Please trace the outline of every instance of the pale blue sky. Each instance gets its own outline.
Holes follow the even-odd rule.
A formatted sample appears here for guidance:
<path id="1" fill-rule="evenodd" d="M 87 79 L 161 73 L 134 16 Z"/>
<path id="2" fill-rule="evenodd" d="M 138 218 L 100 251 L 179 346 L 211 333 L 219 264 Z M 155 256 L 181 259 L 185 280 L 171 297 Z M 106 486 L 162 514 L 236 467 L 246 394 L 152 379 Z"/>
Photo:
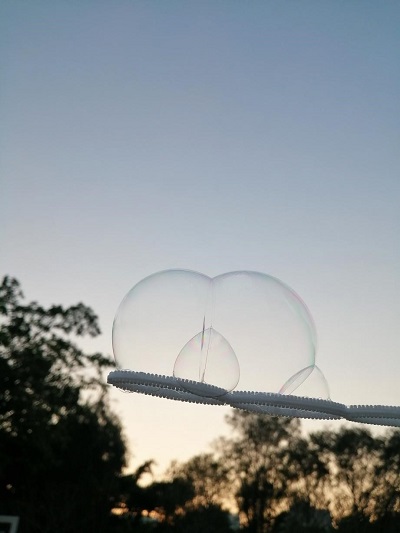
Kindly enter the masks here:
<path id="1" fill-rule="evenodd" d="M 213 275 L 237 269 L 259 270 L 280 278 L 294 288 L 308 304 L 316 322 L 320 347 L 317 359 L 330 384 L 333 399 L 347 403 L 399 403 L 400 347 L 399 335 L 400 303 L 400 126 L 399 105 L 400 83 L 400 5 L 393 1 L 167 1 L 4 1 L 0 6 L 1 86 L 0 119 L 1 163 L 1 271 L 20 278 L 27 296 L 48 303 L 72 304 L 81 299 L 99 314 L 104 335 L 92 346 L 110 353 L 112 320 L 120 300 L 131 287 L 146 275 L 168 268 L 187 268 Z M 224 430 L 223 409 L 178 405 L 162 400 L 114 394 L 137 460 L 154 457 L 165 465 L 169 459 L 189 457 Z"/>

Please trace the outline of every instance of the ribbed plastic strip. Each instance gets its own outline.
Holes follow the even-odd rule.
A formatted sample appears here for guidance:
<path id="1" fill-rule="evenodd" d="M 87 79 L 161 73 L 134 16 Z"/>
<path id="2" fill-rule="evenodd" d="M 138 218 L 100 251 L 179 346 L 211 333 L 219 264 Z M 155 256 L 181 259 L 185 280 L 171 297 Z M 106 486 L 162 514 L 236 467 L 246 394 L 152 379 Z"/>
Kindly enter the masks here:
<path id="1" fill-rule="evenodd" d="M 216 386 L 194 381 L 182 379 L 171 376 L 158 375 L 128 370 L 118 370 L 110 373 L 107 382 L 125 391 L 145 394 L 163 398 L 200 404 L 217 405 L 228 405 L 234 408 L 276 416 L 292 417 L 327 420 L 346 419 L 350 421 L 378 425 L 400 427 L 400 407 L 376 405 L 346 405 L 328 400 L 272 393 L 245 391 L 228 392 Z"/>

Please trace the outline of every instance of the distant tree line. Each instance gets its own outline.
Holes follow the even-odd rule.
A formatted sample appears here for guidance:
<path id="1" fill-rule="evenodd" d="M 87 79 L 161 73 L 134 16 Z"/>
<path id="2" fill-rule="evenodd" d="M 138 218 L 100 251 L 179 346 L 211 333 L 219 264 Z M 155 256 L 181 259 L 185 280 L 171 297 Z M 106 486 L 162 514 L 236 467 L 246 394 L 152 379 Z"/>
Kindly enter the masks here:
<path id="1" fill-rule="evenodd" d="M 127 450 L 120 423 L 110 408 L 104 372 L 112 366 L 110 359 L 98 353 L 88 354 L 79 349 L 79 337 L 99 335 L 98 319 L 91 309 L 83 304 L 68 307 L 56 306 L 44 307 L 35 302 L 25 304 L 18 280 L 5 276 L 0 287 L 0 515 L 20 516 L 19 533 L 70 533 L 78 531 L 106 533 L 152 532 L 221 533 L 239 531 L 253 533 L 400 532 L 400 431 L 391 429 L 379 436 L 360 426 L 343 427 L 336 431 L 325 430 L 303 436 L 299 420 L 258 415 L 236 410 L 226 418 L 232 433 L 214 443 L 213 451 L 196 456 L 185 463 L 173 463 L 162 481 L 155 481 L 145 486 L 141 482 L 144 474 L 152 472 L 152 460 L 146 462 L 130 475 L 125 474 Z"/>

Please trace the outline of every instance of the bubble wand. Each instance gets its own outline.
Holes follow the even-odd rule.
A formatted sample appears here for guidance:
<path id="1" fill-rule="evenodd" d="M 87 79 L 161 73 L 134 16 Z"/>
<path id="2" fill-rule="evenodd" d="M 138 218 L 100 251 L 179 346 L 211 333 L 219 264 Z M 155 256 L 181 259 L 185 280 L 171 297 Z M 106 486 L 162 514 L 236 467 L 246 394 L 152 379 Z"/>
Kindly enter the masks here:
<path id="1" fill-rule="evenodd" d="M 305 304 L 293 290 L 276 278 L 261 273 L 245 271 L 234 272 L 211 278 L 195 272 L 182 270 L 170 270 L 150 276 L 135 286 L 123 300 L 114 321 L 113 332 L 113 350 L 119 368 L 108 375 L 108 383 L 124 391 L 140 393 L 168 399 L 200 404 L 227 406 L 267 415 L 327 420 L 345 419 L 353 422 L 400 427 L 400 407 L 377 405 L 346 405 L 330 400 L 329 392 L 325 392 L 326 398 L 301 396 L 291 394 L 314 373 L 318 373 L 323 384 L 327 382 L 315 362 L 316 338 L 314 322 Z M 311 363 L 297 369 L 276 392 L 235 391 L 241 372 L 236 354 L 227 338 L 212 326 L 217 321 L 220 331 L 228 332 L 233 344 L 242 348 L 248 342 L 252 349 L 252 337 L 260 322 L 252 323 L 255 315 L 265 327 L 260 333 L 259 341 L 280 356 L 272 361 L 284 369 L 305 361 L 311 356 Z M 145 364 L 158 366 L 159 360 L 154 355 L 153 342 L 158 339 L 166 350 L 166 361 L 175 359 L 172 376 L 149 372 L 124 370 L 131 362 L 132 352 L 143 350 Z M 258 383 L 264 379 L 263 371 L 271 364 L 262 358 L 259 365 L 246 364 L 250 352 L 243 350 L 247 357 L 240 358 L 241 368 Z M 196 328 L 200 315 L 202 319 L 201 332 L 191 335 Z M 210 326 L 206 328 L 206 312 L 210 317 Z M 151 324 L 158 326 L 158 331 L 152 332 Z M 180 351 L 176 349 L 189 337 Z M 219 300 L 218 315 L 214 310 Z M 160 296 L 165 305 L 158 304 Z M 293 334 L 296 342 L 290 343 Z"/>

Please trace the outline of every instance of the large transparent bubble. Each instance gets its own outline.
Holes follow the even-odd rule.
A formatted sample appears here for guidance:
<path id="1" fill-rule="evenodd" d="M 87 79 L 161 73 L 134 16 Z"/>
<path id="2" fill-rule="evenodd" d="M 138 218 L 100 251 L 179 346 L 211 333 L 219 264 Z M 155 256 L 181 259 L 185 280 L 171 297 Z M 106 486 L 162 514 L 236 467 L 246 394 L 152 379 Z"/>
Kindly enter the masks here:
<path id="1" fill-rule="evenodd" d="M 295 292 L 279 280 L 266 274 L 246 271 L 232 272 L 212 278 L 196 272 L 181 270 L 170 270 L 161 272 L 148 277 L 134 286 L 121 303 L 114 321 L 113 332 L 113 348 L 118 368 L 177 377 L 218 386 L 222 392 L 236 389 L 273 392 L 293 392 L 311 373 L 315 364 L 316 335 L 312 318 L 306 306 Z M 191 383 L 186 381 L 185 386 L 190 392 Z"/>

